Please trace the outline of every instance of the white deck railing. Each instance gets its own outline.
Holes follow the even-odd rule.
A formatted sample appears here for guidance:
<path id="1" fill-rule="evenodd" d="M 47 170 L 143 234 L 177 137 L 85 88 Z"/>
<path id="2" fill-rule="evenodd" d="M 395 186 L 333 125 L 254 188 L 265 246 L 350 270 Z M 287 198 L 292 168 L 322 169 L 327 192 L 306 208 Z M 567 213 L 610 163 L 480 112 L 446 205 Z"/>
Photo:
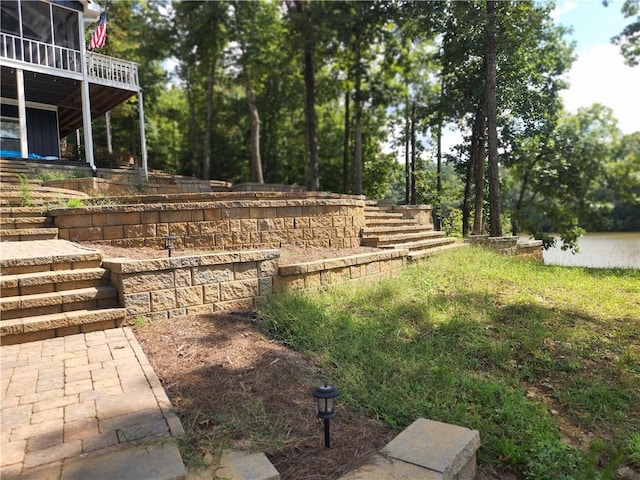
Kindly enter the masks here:
<path id="1" fill-rule="evenodd" d="M 116 86 L 133 87 L 138 88 L 139 84 L 137 64 L 134 63 L 95 53 L 87 53 L 87 62 L 88 74 L 90 78 L 104 84 Z"/>
<path id="2" fill-rule="evenodd" d="M 57 70 L 61 73 L 66 72 L 76 74 L 82 74 L 82 55 L 80 51 L 24 38 L 6 33 L 0 31 L 0 57 L 41 67 L 49 68 Z M 86 56 L 87 75 L 91 81 L 100 84 L 136 90 L 139 88 L 139 82 L 137 64 L 96 53 L 88 52 Z"/>

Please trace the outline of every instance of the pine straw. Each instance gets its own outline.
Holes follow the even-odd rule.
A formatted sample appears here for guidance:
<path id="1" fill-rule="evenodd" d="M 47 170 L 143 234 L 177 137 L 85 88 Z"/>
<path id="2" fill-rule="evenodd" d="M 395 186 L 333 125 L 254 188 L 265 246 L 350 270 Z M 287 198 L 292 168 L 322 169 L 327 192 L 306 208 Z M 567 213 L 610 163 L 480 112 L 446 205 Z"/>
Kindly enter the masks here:
<path id="1" fill-rule="evenodd" d="M 374 453 L 390 441 L 397 432 L 337 402 L 337 415 L 331 422 L 331 449 L 324 449 L 323 426 L 316 414 L 316 406 L 310 390 L 323 378 L 320 371 L 304 356 L 288 349 L 267 337 L 246 315 L 218 314 L 194 317 L 184 317 L 154 322 L 136 330 L 136 335 L 185 427 L 189 441 L 190 456 L 217 455 L 222 447 L 265 452 L 284 480 L 336 479 L 362 464 Z"/>

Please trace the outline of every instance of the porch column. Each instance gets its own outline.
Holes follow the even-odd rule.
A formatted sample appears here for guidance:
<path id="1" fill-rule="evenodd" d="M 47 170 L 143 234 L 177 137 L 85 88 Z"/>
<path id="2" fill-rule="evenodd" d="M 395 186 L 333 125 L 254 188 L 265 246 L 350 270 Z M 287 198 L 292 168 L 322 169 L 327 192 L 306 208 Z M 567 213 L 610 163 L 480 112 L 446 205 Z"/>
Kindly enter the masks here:
<path id="1" fill-rule="evenodd" d="M 105 113 L 105 125 L 106 129 L 107 145 L 107 150 L 109 154 L 113 154 L 112 141 L 111 129 L 110 112 L 108 111 L 106 112 Z"/>
<path id="2" fill-rule="evenodd" d="M 79 24 L 79 33 L 82 63 L 82 68 L 83 78 L 81 84 L 81 93 L 84 139 L 86 161 L 90 166 L 95 176 L 97 170 L 95 166 L 94 159 L 93 141 L 91 119 L 90 99 L 89 88 L 88 73 L 90 57 L 87 55 L 84 28 L 84 18 L 81 14 Z"/>
<path id="3" fill-rule="evenodd" d="M 17 92 L 19 125 L 20 133 L 20 149 L 22 158 L 28 158 L 28 144 L 27 131 L 26 110 L 26 106 L 24 86 L 24 77 L 23 70 L 19 69 L 16 69 L 16 80 Z"/>
<path id="4" fill-rule="evenodd" d="M 141 88 L 138 93 L 139 115 L 140 132 L 141 142 L 141 149 L 142 165 L 145 177 L 145 180 L 148 180 L 147 152 L 146 144 L 145 129 L 145 123 L 143 101 L 143 94 Z"/>
<path id="5" fill-rule="evenodd" d="M 81 87 L 81 93 L 83 117 L 84 139 L 86 160 L 89 164 L 94 174 L 96 170 L 94 160 L 93 141 L 92 132 L 91 115 L 90 104 L 89 83 L 86 77 L 86 65 L 85 68 L 85 72 Z"/>

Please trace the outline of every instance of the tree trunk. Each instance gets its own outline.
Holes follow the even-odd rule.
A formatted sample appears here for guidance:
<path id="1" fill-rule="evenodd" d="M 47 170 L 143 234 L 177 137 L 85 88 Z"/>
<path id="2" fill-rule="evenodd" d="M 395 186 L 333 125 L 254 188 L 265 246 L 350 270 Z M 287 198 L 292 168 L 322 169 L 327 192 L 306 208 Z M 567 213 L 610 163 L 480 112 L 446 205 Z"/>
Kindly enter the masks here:
<path id="1" fill-rule="evenodd" d="M 487 125 L 489 168 L 489 231 L 491 236 L 502 236 L 502 231 L 500 213 L 500 191 L 498 167 L 497 111 L 496 90 L 496 54 L 494 1 L 487 0 L 487 20 L 485 42 L 486 80 Z"/>
<path id="2" fill-rule="evenodd" d="M 434 225 L 434 229 L 439 232 L 442 228 L 442 157 L 442 117 L 440 114 L 439 117 L 437 131 L 437 183 L 436 187 L 437 195 L 437 201 L 435 206 Z"/>
<path id="3" fill-rule="evenodd" d="M 193 93 L 192 83 L 188 80 L 186 90 L 191 118 L 190 131 L 191 135 L 191 146 L 195 152 L 197 151 L 199 142 L 199 128 L 198 115 L 196 114 L 195 101 Z M 187 173 L 189 175 L 196 175 L 198 171 L 197 164 L 197 156 L 193 155 L 189 165 L 183 165 L 179 171 L 183 173 Z"/>
<path id="4" fill-rule="evenodd" d="M 354 48 L 355 76 L 354 104 L 355 114 L 354 161 L 354 195 L 362 195 L 363 191 L 363 158 L 362 135 L 362 103 L 361 80 L 362 75 L 361 54 L 361 33 L 358 27 L 355 34 Z M 360 6 L 359 1 L 355 5 Z"/>
<path id="5" fill-rule="evenodd" d="M 317 119 L 315 107 L 315 75 L 313 57 L 313 50 L 310 40 L 305 36 L 305 32 L 302 31 L 304 46 L 304 75 L 306 98 L 305 113 L 306 119 L 309 153 L 309 169 L 310 175 L 307 188 L 311 191 L 316 191 L 320 190 L 319 176 L 318 150 L 317 129 Z M 296 7 L 299 13 L 303 15 L 303 6 L 302 2 L 298 0 L 296 3 Z"/>
<path id="6" fill-rule="evenodd" d="M 409 110 L 409 99 L 407 98 L 406 110 L 405 125 L 405 204 L 410 205 L 411 180 L 410 157 L 410 132 L 411 126 Z"/>
<path id="7" fill-rule="evenodd" d="M 484 181 L 485 153 L 484 144 L 485 118 L 484 99 L 482 99 L 477 108 L 473 128 L 471 147 L 471 157 L 474 168 L 474 184 L 475 188 L 474 219 L 472 235 L 481 235 L 484 229 L 483 220 L 484 188 Z"/>
<path id="8" fill-rule="evenodd" d="M 462 208 L 462 233 L 463 237 L 467 237 L 469 233 L 470 205 L 471 189 L 472 181 L 473 165 L 473 161 L 471 157 L 470 157 L 467 162 L 466 168 L 465 185 Z"/>
<path id="9" fill-rule="evenodd" d="M 442 228 L 442 138 L 443 114 L 442 110 L 443 108 L 441 100 L 445 92 L 445 71 L 443 65 L 440 77 L 440 105 L 438 109 L 437 143 L 437 184 L 436 188 L 437 194 L 437 203 L 435 207 L 434 224 L 434 229 L 439 232 Z"/>
<path id="10" fill-rule="evenodd" d="M 211 149 L 211 128 L 213 109 L 213 95 L 214 73 L 214 61 L 211 61 L 208 69 L 206 95 L 206 114 L 205 129 L 203 143 L 203 161 L 201 174 L 204 181 L 210 179 Z"/>
<path id="11" fill-rule="evenodd" d="M 250 111 L 251 127 L 250 137 L 251 147 L 251 159 L 250 163 L 251 169 L 251 182 L 263 184 L 264 182 L 262 170 L 260 151 L 260 120 L 254 93 L 251 88 L 247 79 L 245 87 L 249 111 Z"/>
<path id="12" fill-rule="evenodd" d="M 345 195 L 351 192 L 350 184 L 350 172 L 349 163 L 350 153 L 349 149 L 350 131 L 350 93 L 347 89 L 345 93 L 345 109 L 344 132 L 343 155 L 343 172 L 342 191 Z"/>
<path id="13" fill-rule="evenodd" d="M 417 205 L 416 180 L 416 155 L 417 157 L 416 146 L 416 101 L 414 100 L 412 104 L 411 119 L 411 130 L 410 134 L 411 142 L 411 205 Z"/>

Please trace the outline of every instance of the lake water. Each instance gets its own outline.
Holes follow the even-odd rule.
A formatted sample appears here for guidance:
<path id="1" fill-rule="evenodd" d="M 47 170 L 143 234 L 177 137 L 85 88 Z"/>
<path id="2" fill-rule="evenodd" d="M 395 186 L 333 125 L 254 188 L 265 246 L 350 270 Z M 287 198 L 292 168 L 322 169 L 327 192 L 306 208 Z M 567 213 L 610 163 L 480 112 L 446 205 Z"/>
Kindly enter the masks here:
<path id="1" fill-rule="evenodd" d="M 624 233 L 587 233 L 578 240 L 579 252 L 575 255 L 568 251 L 561 251 L 559 244 L 543 253 L 545 264 L 600 268 L 612 268 L 616 267 L 640 269 L 640 232 Z"/>

